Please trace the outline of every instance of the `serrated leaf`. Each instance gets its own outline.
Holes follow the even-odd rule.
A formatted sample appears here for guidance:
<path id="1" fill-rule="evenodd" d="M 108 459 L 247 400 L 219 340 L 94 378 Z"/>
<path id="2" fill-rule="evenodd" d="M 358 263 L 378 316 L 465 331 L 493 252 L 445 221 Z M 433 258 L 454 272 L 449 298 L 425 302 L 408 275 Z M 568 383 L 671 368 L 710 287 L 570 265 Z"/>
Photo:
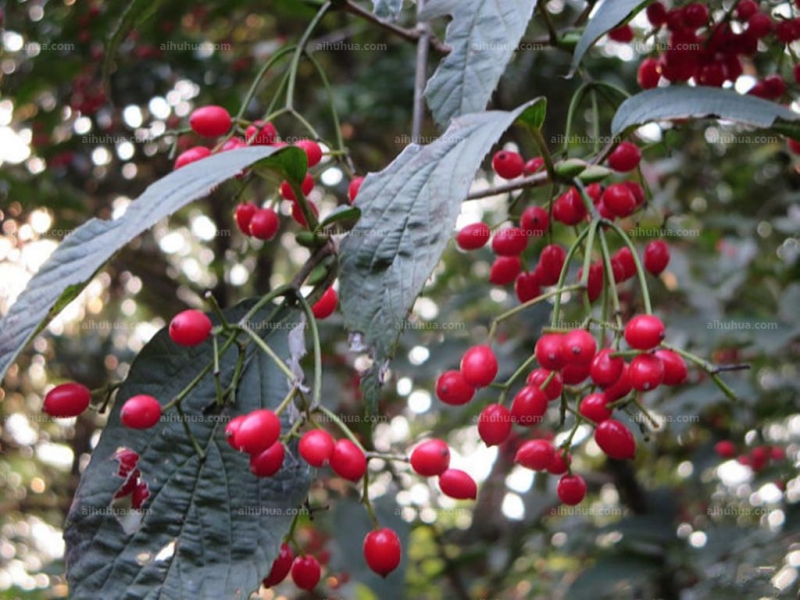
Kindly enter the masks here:
<path id="1" fill-rule="evenodd" d="M 368 175 L 359 191 L 358 203 L 362 210 L 361 219 L 341 245 L 340 298 L 346 326 L 351 333 L 352 350 L 369 352 L 374 364 L 362 377 L 362 388 L 369 412 L 373 412 L 377 404 L 382 371 L 393 354 L 407 316 L 450 239 L 461 204 L 468 194 L 475 173 L 484 157 L 505 131 L 517 120 L 524 122 L 531 118 L 530 111 L 538 112 L 543 99 L 536 99 L 511 112 L 493 111 L 456 118 L 443 136 L 428 146 L 410 145 L 383 171 Z"/>
<path id="2" fill-rule="evenodd" d="M 140 197 L 130 204 L 124 215 L 114 220 L 92 219 L 67 236 L 40 269 L 0 323 L 0 382 L 11 364 L 37 331 L 41 330 L 59 311 L 83 289 L 102 266 L 122 247 L 161 220 L 189 203 L 206 195 L 222 182 L 238 174 L 244 168 L 259 161 L 259 167 L 270 167 L 280 172 L 283 176 L 298 175 L 300 170 L 294 165 L 304 153 L 298 148 L 249 147 L 218 154 L 188 165 L 170 174 L 148 187 Z"/>
<path id="3" fill-rule="evenodd" d="M 628 130 L 652 121 L 692 118 L 713 118 L 733 121 L 763 129 L 780 129 L 794 131 L 796 135 L 800 134 L 800 115 L 778 104 L 752 96 L 739 94 L 735 91 L 706 87 L 670 86 L 670 87 L 647 90 L 633 96 L 623 102 L 619 107 L 612 121 L 612 135 L 619 136 Z"/>
<path id="4" fill-rule="evenodd" d="M 150 18 L 157 12 L 164 0 L 132 0 L 128 5 L 122 15 L 119 22 L 108 40 L 106 44 L 105 53 L 102 70 L 102 81 L 106 90 L 111 90 L 109 85 L 111 69 L 121 42 L 136 27 Z"/>
<path id="5" fill-rule="evenodd" d="M 380 18 L 393 20 L 400 12 L 402 10 L 403 0 L 373 0 L 373 13 Z"/>
<path id="6" fill-rule="evenodd" d="M 289 447 L 282 471 L 270 478 L 259 479 L 250 473 L 247 455 L 234 451 L 225 439 L 224 428 L 229 418 L 259 408 L 276 408 L 288 391 L 288 379 L 264 353 L 250 345 L 235 405 L 221 410 L 215 408 L 215 385 L 210 372 L 183 401 L 187 423 L 207 457 L 201 462 L 174 411 L 166 413 L 153 429 L 135 430 L 121 426 L 119 412 L 124 400 L 136 394 L 151 394 L 163 404 L 185 387 L 212 358 L 211 342 L 185 349 L 171 342 L 165 327 L 147 344 L 134 362 L 79 486 L 65 526 L 67 574 L 72 600 L 107 598 L 122 600 L 197 598 L 248 598 L 270 568 L 295 513 L 305 497 L 310 484 L 310 470 Z M 124 479 L 116 475 L 118 464 L 113 455 L 122 446 L 140 454 L 138 466 L 151 494 L 142 507 L 139 526 L 125 530 L 117 517 L 130 521 L 137 511 L 111 510 L 112 498 Z M 299 319 L 297 311 L 280 314 L 281 327 L 260 327 L 268 344 L 284 361 L 289 356 L 287 329 Z M 221 359 L 222 386 L 229 384 L 237 357 L 234 345 Z M 229 320 L 236 321 L 245 314 L 245 305 L 226 310 Z M 259 314 L 264 319 L 270 306 Z M 290 426 L 284 417 L 284 432 Z"/>
<path id="7" fill-rule="evenodd" d="M 572 77 L 577 69 L 584 55 L 599 38 L 622 23 L 631 13 L 636 12 L 649 2 L 640 0 L 604 0 L 602 4 L 594 11 L 576 46 L 573 57 L 568 77 Z"/>
<path id="8" fill-rule="evenodd" d="M 418 18 L 425 21 L 452 14 L 452 20 L 447 26 L 445 43 L 451 47 L 451 52 L 444 58 L 426 86 L 425 97 L 436 121 L 444 128 L 455 117 L 484 110 L 519 43 L 532 16 L 537 0 L 429 0 Z"/>

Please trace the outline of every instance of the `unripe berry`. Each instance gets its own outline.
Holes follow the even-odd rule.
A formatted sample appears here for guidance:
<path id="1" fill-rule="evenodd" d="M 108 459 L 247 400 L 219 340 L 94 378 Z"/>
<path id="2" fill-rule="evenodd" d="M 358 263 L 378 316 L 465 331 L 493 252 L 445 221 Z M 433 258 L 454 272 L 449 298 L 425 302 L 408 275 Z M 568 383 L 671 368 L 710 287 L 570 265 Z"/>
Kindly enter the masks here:
<path id="1" fill-rule="evenodd" d="M 412 453 L 410 459 L 411 468 L 418 474 L 427 477 L 438 476 L 448 469 L 450 461 L 450 449 L 444 441 L 437 439 L 433 439 L 424 442 L 417 446 Z"/>
<path id="2" fill-rule="evenodd" d="M 43 405 L 43 411 L 52 417 L 63 418 L 76 417 L 87 409 L 91 401 L 91 391 L 86 387 L 77 383 L 64 383 L 55 387 L 46 394 Z"/>

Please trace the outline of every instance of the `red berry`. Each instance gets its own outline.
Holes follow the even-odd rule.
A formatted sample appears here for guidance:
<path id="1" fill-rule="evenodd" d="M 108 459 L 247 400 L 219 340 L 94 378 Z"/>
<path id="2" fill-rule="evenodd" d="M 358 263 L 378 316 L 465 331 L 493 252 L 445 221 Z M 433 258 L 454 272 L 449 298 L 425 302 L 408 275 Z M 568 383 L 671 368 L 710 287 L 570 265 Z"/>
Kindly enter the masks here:
<path id="1" fill-rule="evenodd" d="M 338 295 L 334 288 L 329 287 L 323 294 L 319 300 L 312 306 L 312 312 L 315 318 L 319 320 L 325 319 L 331 316 L 336 309 L 338 302 Z"/>
<path id="2" fill-rule="evenodd" d="M 319 563 L 313 556 L 308 555 L 304 556 L 298 556 L 294 561 L 291 568 L 291 573 L 292 579 L 296 586 L 303 590 L 310 591 L 319 583 L 321 576 L 321 568 Z"/>
<path id="3" fill-rule="evenodd" d="M 564 365 L 564 352 L 562 348 L 563 336 L 559 334 L 545 334 L 538 339 L 535 348 L 535 353 L 536 359 L 542 368 L 554 371 L 560 370 Z"/>
<path id="4" fill-rule="evenodd" d="M 271 447 L 279 438 L 281 427 L 280 420 L 273 411 L 265 409 L 258 409 L 248 413 L 235 432 L 234 441 L 236 445 L 240 450 L 252 455 L 257 455 Z"/>
<path id="5" fill-rule="evenodd" d="M 241 448 L 236 444 L 236 435 L 242 423 L 245 419 L 247 415 L 238 415 L 229 422 L 225 429 L 225 433 L 226 439 L 230 446 L 236 450 L 241 452 Z"/>
<path id="6" fill-rule="evenodd" d="M 620 357 L 614 358 L 611 355 L 615 352 L 611 349 L 603 349 L 597 353 L 591 363 L 590 374 L 593 382 L 601 387 L 605 388 L 611 386 L 619 380 L 625 366 L 624 360 Z"/>
<path id="7" fill-rule="evenodd" d="M 608 403 L 604 394 L 594 393 L 583 398 L 580 404 L 579 409 L 580 414 L 585 417 L 596 423 L 600 423 L 612 417 L 613 409 L 606 408 Z"/>
<path id="8" fill-rule="evenodd" d="M 503 229 L 496 232 L 492 241 L 492 249 L 497 255 L 504 256 L 515 256 L 521 254 L 525 249 L 527 245 L 527 235 L 521 228 L 512 227 Z"/>
<path id="9" fill-rule="evenodd" d="M 769 459 L 769 452 L 767 447 L 761 446 L 753 449 L 750 454 L 750 458 L 751 468 L 755 471 L 761 471 Z"/>
<path id="10" fill-rule="evenodd" d="M 225 142 L 219 152 L 225 152 L 236 149 L 246 147 L 246 143 L 240 138 L 234 137 Z"/>
<path id="11" fill-rule="evenodd" d="M 644 190 L 639 183 L 634 181 L 629 180 L 621 183 L 624 185 L 631 191 L 634 196 L 636 205 L 637 208 L 644 204 L 645 200 L 645 195 Z"/>
<path id="12" fill-rule="evenodd" d="M 549 400 L 543 390 L 538 387 L 528 385 L 522 388 L 515 396 L 510 411 L 512 420 L 521 425 L 527 427 L 532 427 L 540 423 L 543 417 L 546 412 Z"/>
<path id="13" fill-rule="evenodd" d="M 278 556 L 273 563 L 270 572 L 262 582 L 263 586 L 267 588 L 272 587 L 280 583 L 286 578 L 290 571 L 294 560 L 294 555 L 289 544 L 283 543 L 280 548 Z"/>
<path id="14" fill-rule="evenodd" d="M 443 402 L 447 404 L 456 406 L 468 403 L 473 397 L 475 392 L 475 388 L 467 383 L 460 371 L 452 370 L 445 372 L 438 378 L 436 388 L 436 396 Z"/>
<path id="15" fill-rule="evenodd" d="M 417 446 L 411 454 L 410 459 L 411 466 L 416 473 L 422 476 L 431 477 L 440 475 L 448 469 L 450 461 L 450 449 L 444 441 L 437 439 L 433 439 L 424 442 Z"/>
<path id="16" fill-rule="evenodd" d="M 545 165 L 545 160 L 541 157 L 535 157 L 530 159 L 525 163 L 524 168 L 524 172 L 527 174 L 533 174 L 537 172 Z"/>
<path id="17" fill-rule="evenodd" d="M 488 226 L 482 222 L 478 222 L 466 226 L 459 231 L 456 237 L 457 245 L 463 250 L 469 251 L 478 249 L 484 247 L 491 236 L 491 232 Z"/>
<path id="18" fill-rule="evenodd" d="M 634 33 L 632 29 L 629 25 L 626 24 L 611 30 L 608 33 L 609 38 L 614 41 L 620 43 L 627 43 L 631 42 L 634 38 Z"/>
<path id="19" fill-rule="evenodd" d="M 621 217 L 626 217 L 632 214 L 636 208 L 636 200 L 630 189 L 625 184 L 617 183 L 608 186 L 603 194 L 602 199 L 603 204 L 616 216 Z"/>
<path id="20" fill-rule="evenodd" d="M 645 58 L 638 67 L 637 76 L 637 82 L 642 89 L 651 89 L 657 87 L 661 76 L 661 71 L 659 61 L 654 58 Z"/>
<path id="21" fill-rule="evenodd" d="M 522 175 L 524 167 L 524 162 L 522 158 L 518 153 L 507 151 L 499 151 L 493 156 L 492 163 L 493 168 L 498 175 L 505 179 L 513 179 Z"/>
<path id="22" fill-rule="evenodd" d="M 562 475 L 567 472 L 571 463 L 571 457 L 568 452 L 565 457 L 564 451 L 557 451 L 552 462 L 547 469 L 550 474 L 557 475 Z"/>
<path id="23" fill-rule="evenodd" d="M 322 150 L 319 144 L 315 141 L 308 139 L 304 140 L 300 140 L 294 144 L 303 150 L 307 154 L 308 169 L 315 166 L 322 160 Z"/>
<path id="24" fill-rule="evenodd" d="M 292 205 L 291 214 L 292 218 L 300 225 L 303 227 L 307 227 L 306 219 L 300 207 L 299 203 L 295 202 Z M 309 201 L 308 205 L 311 211 L 314 215 L 318 217 L 319 213 L 318 208 L 314 202 Z"/>
<path id="25" fill-rule="evenodd" d="M 521 270 L 521 261 L 519 256 L 498 256 L 492 264 L 490 271 L 489 282 L 495 285 L 508 285 L 515 281 Z"/>
<path id="26" fill-rule="evenodd" d="M 43 405 L 43 411 L 52 417 L 63 418 L 76 417 L 88 408 L 91 401 L 91 391 L 86 387 L 77 383 L 64 383 L 55 387 L 46 394 Z"/>
<path id="27" fill-rule="evenodd" d="M 566 259 L 566 251 L 560 246 L 553 244 L 543 247 L 539 259 L 540 275 L 540 285 L 547 286 L 555 285 L 558 281 Z"/>
<path id="28" fill-rule="evenodd" d="M 618 172 L 628 172 L 634 170 L 639 165 L 641 158 L 641 154 L 640 150 L 635 144 L 628 142 L 622 142 L 616 147 L 608 157 L 607 161 L 610 168 Z"/>
<path id="29" fill-rule="evenodd" d="M 120 414 L 120 418 L 123 425 L 130 428 L 137 429 L 144 429 L 152 427 L 158 423 L 161 417 L 162 411 L 160 403 L 154 397 L 147 395 L 136 395 L 127 400 L 122 407 Z"/>
<path id="30" fill-rule="evenodd" d="M 173 318 L 169 326 L 169 335 L 172 340 L 179 345 L 184 346 L 195 346 L 204 342 L 209 336 L 213 326 L 211 321 L 207 315 L 201 311 L 190 309 L 180 313 Z"/>
<path id="31" fill-rule="evenodd" d="M 581 476 L 576 474 L 569 475 L 564 474 L 560 479 L 557 485 L 557 494 L 560 500 L 565 504 L 571 506 L 579 504 L 584 498 L 586 494 L 586 486 L 585 482 Z"/>
<path id="32" fill-rule="evenodd" d="M 363 182 L 365 178 L 361 176 L 353 178 L 350 183 L 348 187 L 348 198 L 351 204 L 354 204 L 358 193 Z"/>
<path id="33" fill-rule="evenodd" d="M 214 105 L 209 105 L 197 109 L 192 112 L 189 119 L 190 127 L 198 134 L 205 137 L 217 137 L 223 135 L 229 131 L 232 123 L 230 115 L 227 110 L 222 107 Z"/>
<path id="34" fill-rule="evenodd" d="M 543 237 L 549 226 L 549 214 L 545 209 L 539 206 L 531 206 L 524 210 L 520 218 L 520 227 L 528 236 L 535 237 Z"/>
<path id="35" fill-rule="evenodd" d="M 257 239 L 267 241 L 273 239 L 277 232 L 280 226 L 280 221 L 278 216 L 275 211 L 270 208 L 264 208 L 257 211 L 251 219 L 249 227 L 251 235 Z"/>
<path id="36" fill-rule="evenodd" d="M 654 276 L 657 276 L 664 271 L 670 260 L 670 254 L 668 245 L 663 240 L 655 240 L 648 243 L 645 248 L 643 261 L 645 269 Z"/>
<path id="37" fill-rule="evenodd" d="M 363 550 L 366 561 L 371 570 L 383 577 L 385 577 L 397 568 L 401 561 L 402 549 L 398 536 L 392 529 L 386 528 L 382 528 L 368 533 L 364 539 Z"/>
<path id="38" fill-rule="evenodd" d="M 530 386 L 541 387 L 553 372 L 553 377 L 543 390 L 549 401 L 553 401 L 559 397 L 563 389 L 563 383 L 560 373 L 541 368 L 531 371 L 525 382 Z"/>
<path id="39" fill-rule="evenodd" d="M 206 157 L 210 156 L 211 152 L 207 147 L 194 147 L 185 151 L 178 156 L 175 162 L 174 167 L 175 170 Z"/>
<path id="40" fill-rule="evenodd" d="M 677 353 L 671 350 L 663 349 L 655 351 L 655 356 L 662 362 L 664 370 L 664 379 L 663 383 L 670 386 L 679 385 L 685 382 L 688 376 L 687 366 L 683 358 Z"/>
<path id="41" fill-rule="evenodd" d="M 619 421 L 612 419 L 608 419 L 599 424 L 595 430 L 594 439 L 603 452 L 610 457 L 619 460 L 632 459 L 635 455 L 636 444 L 632 433 Z"/>
<path id="42" fill-rule="evenodd" d="M 520 302 L 524 303 L 533 299 L 541 295 L 541 289 L 539 283 L 538 277 L 535 272 L 533 273 L 525 272 L 518 275 L 515 281 L 515 292 Z"/>
<path id="43" fill-rule="evenodd" d="M 795 81 L 795 83 L 800 83 L 800 62 L 793 67 L 793 77 Z"/>
<path id="44" fill-rule="evenodd" d="M 581 365 L 582 366 L 589 365 L 594 357 L 597 348 L 595 340 L 587 330 L 581 329 L 577 329 L 567 333 L 561 338 L 562 359 L 565 364 Z"/>
<path id="45" fill-rule="evenodd" d="M 448 469 L 439 476 L 439 485 L 442 492 L 449 497 L 460 500 L 473 499 L 477 498 L 477 485 L 472 477 L 464 471 L 456 469 Z"/>
<path id="46" fill-rule="evenodd" d="M 240 204 L 236 207 L 234 215 L 235 220 L 240 231 L 246 235 L 250 236 L 250 223 L 253 217 L 259 209 L 255 204 L 249 202 Z"/>
<path id="47" fill-rule="evenodd" d="M 514 462 L 532 470 L 540 471 L 545 470 L 551 465 L 555 457 L 555 448 L 551 442 L 543 439 L 525 441 L 519 448 L 515 457 Z"/>
<path id="48" fill-rule="evenodd" d="M 246 141 L 254 145 L 273 145 L 277 140 L 277 132 L 273 124 L 268 122 L 264 123 L 261 121 L 256 121 L 246 128 L 245 137 Z"/>
<path id="49" fill-rule="evenodd" d="M 734 443 L 728 440 L 723 440 L 716 443 L 715 448 L 715 452 L 722 458 L 729 459 L 733 458 L 736 454 L 736 448 Z"/>
<path id="50" fill-rule="evenodd" d="M 784 449 L 779 447 L 772 447 L 770 450 L 770 459 L 776 461 L 783 461 L 786 457 L 786 453 Z"/>
<path id="51" fill-rule="evenodd" d="M 490 404 L 483 409 L 479 416 L 477 426 L 479 435 L 487 446 L 499 445 L 505 441 L 510 435 L 512 428 L 512 420 L 511 415 L 508 410 L 502 404 Z"/>
<path id="52" fill-rule="evenodd" d="M 336 474 L 345 479 L 355 482 L 361 479 L 366 471 L 367 465 L 366 455 L 349 439 L 341 439 L 336 442 L 333 453 L 330 460 L 330 465 Z"/>
<path id="53" fill-rule="evenodd" d="M 570 188 L 569 190 L 557 198 L 553 205 L 552 213 L 555 220 L 570 226 L 579 224 L 587 217 L 587 211 L 579 192 L 574 188 Z"/>
<path id="54" fill-rule="evenodd" d="M 629 279 L 636 275 L 636 264 L 631 250 L 626 246 L 615 253 L 613 257 L 623 268 L 623 280 Z"/>
<path id="55" fill-rule="evenodd" d="M 625 339 L 631 348 L 639 350 L 649 350 L 655 347 L 661 343 L 665 336 L 665 328 L 663 322 L 657 317 L 653 315 L 637 315 L 631 319 L 625 328 L 624 333 Z"/>
<path id="56" fill-rule="evenodd" d="M 291 186 L 287 181 L 283 181 L 280 186 L 280 194 L 285 200 L 296 201 L 296 197 Z M 301 185 L 301 190 L 304 196 L 308 196 L 314 188 L 314 181 L 312 176 L 307 172 Z"/>
<path id="57" fill-rule="evenodd" d="M 661 2 L 655 2 L 647 6 L 646 15 L 651 24 L 655 27 L 659 27 L 667 23 L 667 10 Z"/>
<path id="58" fill-rule="evenodd" d="M 270 477 L 276 474 L 280 469 L 283 464 L 285 456 L 285 445 L 278 440 L 267 449 L 260 453 L 251 455 L 250 460 L 250 469 L 252 473 L 258 477 Z"/>
<path id="59" fill-rule="evenodd" d="M 686 26 L 693 29 L 697 29 L 708 24 L 709 16 L 709 10 L 707 6 L 703 4 L 695 2 L 684 6 L 682 10 L 684 22 Z"/>
<path id="60" fill-rule="evenodd" d="M 749 19 L 752 15 L 756 14 L 759 10 L 758 3 L 754 0 L 740 0 L 736 7 L 736 15 L 740 20 L 745 21 Z"/>
<path id="61" fill-rule="evenodd" d="M 788 143 L 788 150 L 794 154 L 800 154 L 800 141 L 792 139 L 788 139 L 787 141 Z"/>
<path id="62" fill-rule="evenodd" d="M 603 391 L 608 401 L 611 402 L 622 398 L 630 393 L 633 388 L 629 376 L 629 368 L 627 364 L 624 364 L 622 372 L 618 380 Z"/>
<path id="63" fill-rule="evenodd" d="M 587 295 L 590 302 L 596 301 L 601 295 L 604 283 L 604 272 L 602 264 L 598 263 L 593 263 L 590 267 L 587 279 Z M 583 274 L 583 270 L 582 266 L 578 273 L 579 280 Z"/>
<path id="64" fill-rule="evenodd" d="M 486 387 L 493 381 L 497 374 L 498 370 L 498 365 L 496 357 L 494 353 L 490 347 L 486 345 L 479 345 L 471 348 L 464 354 L 460 364 L 460 370 L 466 383 L 476 388 Z"/>
<path id="65" fill-rule="evenodd" d="M 329 463 L 334 450 L 335 443 L 333 438 L 327 431 L 319 429 L 313 429 L 305 433 L 302 437 L 298 446 L 298 450 L 302 458 L 312 466 L 319 468 L 323 467 Z"/>
<path id="66" fill-rule="evenodd" d="M 649 354 L 640 354 L 633 359 L 630 364 L 628 373 L 632 387 L 637 390 L 642 392 L 651 391 L 663 383 L 664 379 L 664 367 L 662 363 L 655 355 Z"/>

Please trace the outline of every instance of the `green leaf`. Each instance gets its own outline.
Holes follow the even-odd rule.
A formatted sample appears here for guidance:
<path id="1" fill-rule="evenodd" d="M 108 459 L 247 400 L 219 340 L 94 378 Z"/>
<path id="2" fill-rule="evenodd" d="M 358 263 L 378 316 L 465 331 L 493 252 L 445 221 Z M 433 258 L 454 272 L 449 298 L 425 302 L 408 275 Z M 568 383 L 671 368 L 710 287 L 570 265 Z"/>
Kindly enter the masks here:
<path id="1" fill-rule="evenodd" d="M 361 216 L 361 210 L 355 206 L 340 205 L 329 214 L 320 225 L 320 229 L 326 233 L 341 233 L 353 228 Z"/>
<path id="2" fill-rule="evenodd" d="M 800 115 L 775 103 L 752 96 L 739 94 L 735 91 L 706 87 L 671 86 L 669 87 L 646 90 L 625 100 L 619 107 L 612 121 L 612 135 L 619 136 L 628 130 L 652 121 L 692 118 L 696 119 L 711 118 L 733 121 L 763 129 L 773 129 L 788 135 L 800 136 Z"/>
<path id="3" fill-rule="evenodd" d="M 120 20 L 107 42 L 105 50 L 105 56 L 102 69 L 102 76 L 103 84 L 106 90 L 110 90 L 110 79 L 111 69 L 119 47 L 123 40 L 132 30 L 146 21 L 157 12 L 164 0 L 132 0 L 126 8 Z"/>
<path id="4" fill-rule="evenodd" d="M 119 391 L 109 419 L 79 485 L 65 528 L 67 574 L 72 600 L 107 598 L 124 600 L 167 598 L 247 598 L 266 576 L 296 511 L 306 496 L 310 483 L 310 470 L 290 446 L 283 467 L 275 477 L 259 479 L 250 473 L 247 455 L 234 451 L 225 440 L 224 427 L 230 418 L 260 408 L 275 408 L 290 389 L 287 379 L 270 358 L 251 344 L 248 348 L 235 406 L 217 410 L 214 380 L 210 372 L 183 401 L 186 422 L 206 455 L 204 462 L 197 455 L 175 411 L 167 412 L 153 429 L 136 431 L 120 425 L 120 409 L 124 401 L 135 394 L 151 394 L 163 404 L 184 388 L 213 357 L 210 341 L 193 348 L 181 348 L 171 341 L 165 327 L 145 347 L 134 362 L 127 380 Z M 150 492 L 141 512 L 112 506 L 112 498 L 124 480 L 116 475 L 118 466 L 113 454 L 123 446 L 140 454 L 138 466 Z M 268 327 L 259 328 L 270 347 L 284 360 L 289 359 L 288 331 L 299 319 L 299 313 L 285 311 Z M 221 357 L 222 386 L 229 385 L 237 356 L 235 345 Z M 244 304 L 225 311 L 230 320 L 238 320 L 246 313 Z M 290 426 L 284 412 L 283 431 Z M 262 320 L 271 307 L 259 314 Z"/>
<path id="5" fill-rule="evenodd" d="M 383 19 L 394 19 L 400 12 L 402 10 L 403 0 L 373 0 L 373 4 L 374 8 L 373 11 L 375 15 Z"/>
<path id="6" fill-rule="evenodd" d="M 425 92 L 428 104 L 436 121 L 444 127 L 455 117 L 484 110 L 527 28 L 537 0 L 429 0 L 419 18 L 424 21 L 452 14 L 452 21 L 448 24 L 445 40 L 452 50 L 442 61 L 427 85 Z"/>
<path id="7" fill-rule="evenodd" d="M 148 187 L 138 199 L 131 203 L 124 215 L 115 220 L 92 219 L 67 236 L 40 269 L 0 323 L 0 382 L 9 367 L 33 336 L 39 331 L 71 300 L 85 287 L 99 269 L 122 247 L 161 220 L 189 203 L 206 195 L 219 184 L 241 172 L 244 168 L 260 160 L 259 167 L 270 167 L 282 173 L 300 173 L 294 164 L 304 152 L 297 148 L 250 147 L 218 154 L 188 165 L 170 174 Z"/>
<path id="8" fill-rule="evenodd" d="M 456 118 L 443 136 L 428 146 L 410 145 L 383 171 L 368 175 L 359 191 L 358 203 L 362 210 L 362 218 L 341 245 L 340 298 L 346 326 L 350 332 L 353 350 L 369 352 L 374 361 L 372 367 L 362 375 L 362 388 L 369 412 L 374 412 L 383 378 L 382 371 L 393 354 L 407 316 L 450 239 L 461 204 L 468 194 L 474 175 L 482 160 L 506 129 L 517 120 L 525 122 L 538 112 L 543 99 L 536 99 L 511 112 L 492 111 Z"/>
<path id="9" fill-rule="evenodd" d="M 573 76 L 579 65 L 584 55 L 599 38 L 625 21 L 630 14 L 636 12 L 649 2 L 639 0 L 604 0 L 600 6 L 594 11 L 575 49 L 568 78 Z"/>

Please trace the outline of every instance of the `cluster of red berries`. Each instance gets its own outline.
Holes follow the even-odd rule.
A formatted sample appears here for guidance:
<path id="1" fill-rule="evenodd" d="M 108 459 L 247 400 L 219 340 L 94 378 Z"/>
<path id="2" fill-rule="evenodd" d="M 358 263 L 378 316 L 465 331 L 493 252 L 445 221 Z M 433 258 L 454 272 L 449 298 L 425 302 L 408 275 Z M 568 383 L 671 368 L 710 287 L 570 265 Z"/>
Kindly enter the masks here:
<path id="1" fill-rule="evenodd" d="M 578 411 L 581 418 L 595 426 L 594 440 L 607 456 L 620 460 L 633 458 L 635 454 L 635 440 L 633 434 L 619 421 L 612 419 L 615 404 L 633 392 L 649 392 L 661 385 L 681 385 L 687 380 L 688 372 L 685 361 L 678 353 L 660 346 L 665 336 L 665 327 L 659 318 L 653 315 L 637 315 L 629 321 L 624 330 L 624 339 L 635 354 L 628 364 L 615 348 L 598 349 L 594 337 L 585 329 L 545 334 L 538 339 L 534 351 L 539 367 L 529 374 L 525 386 L 515 394 L 510 409 L 499 403 L 490 404 L 482 410 L 478 419 L 478 433 L 487 446 L 502 444 L 508 440 L 514 424 L 530 428 L 542 423 L 550 402 L 559 399 L 565 385 L 577 385 L 589 379 L 602 391 L 589 394 L 581 400 Z M 464 405 L 472 399 L 476 389 L 490 384 L 496 376 L 498 368 L 496 356 L 489 346 L 479 345 L 471 348 L 464 354 L 459 371 L 451 370 L 442 374 L 437 381 L 436 394 L 441 401 L 453 405 Z M 566 503 L 579 502 L 585 492 L 583 480 L 570 472 L 570 458 L 565 448 L 560 454 L 550 440 L 537 439 L 523 442 L 514 460 L 527 468 L 563 475 L 564 484 L 558 486 L 559 497 Z M 449 463 L 449 452 L 443 442 L 434 440 L 424 443 L 426 464 L 436 467 L 416 469 L 422 475 L 435 474 Z"/>
<path id="2" fill-rule="evenodd" d="M 58 418 L 76 417 L 87 409 L 91 400 L 91 392 L 84 386 L 77 383 L 71 382 L 56 386 L 46 394 L 42 409 L 51 416 Z M 150 428 L 160 420 L 162 412 L 160 403 L 150 395 L 136 395 L 127 400 L 123 406 L 120 415 L 123 425 L 136 429 Z"/>
<path id="3" fill-rule="evenodd" d="M 250 455 L 250 471 L 258 477 L 270 477 L 275 475 L 283 465 L 287 449 L 279 439 L 281 430 L 280 418 L 272 411 L 267 409 L 257 409 L 247 414 L 235 417 L 226 425 L 225 433 L 228 443 L 236 450 Z"/>
<path id="4" fill-rule="evenodd" d="M 761 471 L 771 462 L 780 462 L 786 460 L 786 453 L 784 449 L 778 446 L 762 445 L 757 446 L 749 450 L 749 452 L 739 452 L 735 443 L 730 440 L 723 440 L 715 443 L 715 451 L 720 458 L 727 459 L 731 459 L 736 458 L 739 463 L 743 465 L 748 466 L 755 472 Z"/>
<path id="5" fill-rule="evenodd" d="M 456 236 L 456 243 L 464 251 L 481 249 L 491 240 L 491 248 L 497 256 L 490 268 L 489 282 L 501 286 L 514 283 L 516 294 L 520 302 L 526 302 L 541 295 L 543 287 L 555 285 L 559 280 L 567 255 L 566 250 L 557 244 L 550 244 L 541 249 L 536 267 L 531 272 L 523 272 L 521 255 L 526 250 L 530 237 L 543 237 L 549 228 L 552 219 L 568 226 L 574 226 L 590 218 L 579 191 L 574 186 L 554 200 L 550 213 L 542 206 L 530 206 L 522 212 L 518 225 L 497 230 L 493 235 L 487 223 L 480 222 L 464 226 Z M 645 203 L 645 195 L 641 185 L 633 181 L 625 181 L 604 187 L 595 182 L 585 189 L 601 217 L 611 220 L 630 216 Z M 536 173 L 543 165 L 539 157 L 525 163 L 518 153 L 503 150 L 494 155 L 492 165 L 500 177 L 513 178 L 525 173 Z M 627 173 L 637 169 L 641 160 L 641 152 L 635 144 L 623 141 L 608 155 L 607 164 L 613 171 Z M 658 276 L 666 267 L 670 259 L 668 246 L 661 240 L 649 242 L 644 252 L 644 266 L 651 274 Z M 629 248 L 623 248 L 611 259 L 615 282 L 620 283 L 636 275 L 635 261 Z M 587 293 L 592 302 L 600 296 L 604 279 L 604 268 L 601 261 L 591 265 L 587 280 Z"/>
<path id="6" fill-rule="evenodd" d="M 639 66 L 637 77 L 640 86 L 645 89 L 657 87 L 662 78 L 670 82 L 684 82 L 692 80 L 698 85 L 720 87 L 727 82 L 735 82 L 743 73 L 743 59 L 750 61 L 759 50 L 759 42 L 765 42 L 771 35 L 780 44 L 788 44 L 800 39 L 800 19 L 773 19 L 768 12 L 761 11 L 760 3 L 754 0 L 740 0 L 733 11 L 726 11 L 720 21 L 714 21 L 708 7 L 704 3 L 695 2 L 668 10 L 661 1 L 647 5 L 646 14 L 654 30 L 647 35 L 657 37 L 662 30 L 668 31 L 667 49 L 658 56 L 645 58 Z M 758 81 L 749 93 L 765 99 L 778 100 L 786 91 L 786 82 L 778 73 Z M 635 34 L 629 25 L 624 25 L 608 33 L 611 39 L 621 43 L 632 42 Z M 795 67 L 794 76 L 797 81 L 800 69 Z"/>
<path id="7" fill-rule="evenodd" d="M 83 73 L 75 78 L 72 87 L 72 93 L 69 104 L 72 109 L 86 116 L 94 115 L 100 108 L 106 104 L 107 98 L 101 82 L 100 82 L 90 73 Z"/>
<path id="8" fill-rule="evenodd" d="M 439 487 L 444 494 L 454 499 L 463 500 L 471 500 L 477 498 L 477 485 L 473 478 L 463 470 L 450 468 L 450 451 L 448 445 L 440 439 L 431 439 L 420 444 L 411 452 L 410 461 L 412 469 L 418 474 L 425 477 L 438 477 Z"/>
<path id="9" fill-rule="evenodd" d="M 127 448 L 119 448 L 113 457 L 120 463 L 117 472 L 117 476 L 122 477 L 124 481 L 113 498 L 118 499 L 130 496 L 132 509 L 140 509 L 150 495 L 148 485 L 144 481 L 137 466 L 139 459 L 139 455 L 134 451 Z"/>

